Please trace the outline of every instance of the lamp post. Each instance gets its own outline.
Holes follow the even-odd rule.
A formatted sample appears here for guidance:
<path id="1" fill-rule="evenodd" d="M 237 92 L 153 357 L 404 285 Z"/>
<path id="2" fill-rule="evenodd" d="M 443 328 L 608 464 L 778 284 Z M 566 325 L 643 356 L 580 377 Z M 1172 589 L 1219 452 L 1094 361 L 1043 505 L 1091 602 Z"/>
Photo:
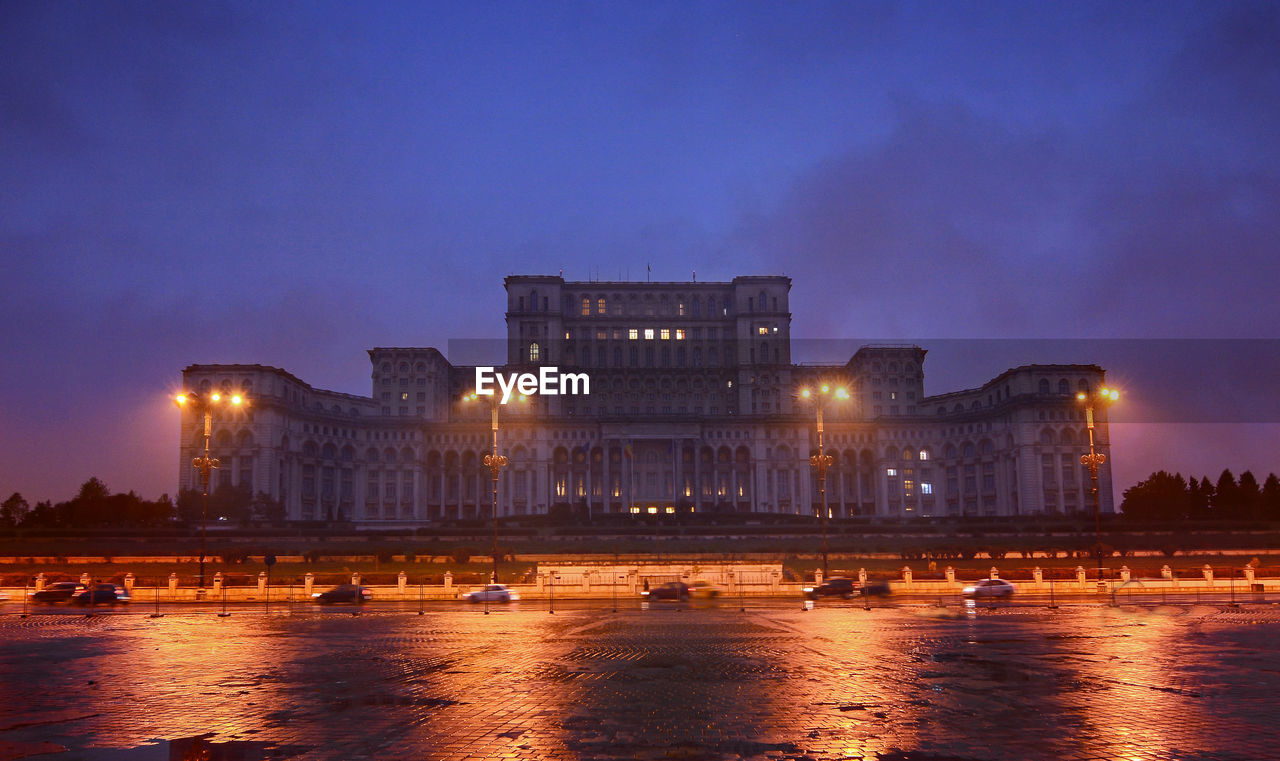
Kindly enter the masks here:
<path id="1" fill-rule="evenodd" d="M 496 584 L 498 579 L 498 495 L 500 470 L 508 465 L 508 458 L 498 452 L 499 410 L 501 405 L 496 394 L 487 394 L 491 410 L 492 450 L 483 457 L 483 465 L 491 472 L 492 493 L 492 501 L 491 505 L 493 538 L 492 543 L 492 553 L 493 569 L 490 583 Z M 482 396 L 474 392 L 464 396 L 463 402 L 476 402 Z M 520 394 L 515 398 L 522 403 L 526 400 L 526 395 Z"/>
<path id="2" fill-rule="evenodd" d="M 203 455 L 193 459 L 192 465 L 200 473 L 202 488 L 201 517 L 201 542 L 200 547 L 198 585 L 202 592 L 204 588 L 207 533 L 207 507 L 211 471 L 220 466 L 220 460 L 210 457 L 210 442 L 213 407 L 225 404 L 238 407 L 245 403 L 245 397 L 238 394 L 224 395 L 218 392 L 212 392 L 206 396 L 193 392 L 184 392 L 175 396 L 174 400 L 180 409 L 192 408 L 203 413 Z"/>
<path id="3" fill-rule="evenodd" d="M 833 458 L 825 453 L 823 411 L 827 399 L 832 398 L 842 402 L 850 398 L 848 390 L 843 387 L 836 387 L 824 382 L 814 389 L 806 387 L 799 392 L 800 400 L 813 402 L 816 416 L 816 424 L 818 452 L 810 457 L 810 465 L 816 471 L 818 478 L 821 506 L 822 544 L 822 565 L 824 580 L 829 575 L 828 552 L 828 539 L 827 522 L 829 513 L 825 486 L 827 469 L 833 464 Z"/>
<path id="4" fill-rule="evenodd" d="M 1098 473 L 1100 466 L 1106 462 L 1107 458 L 1105 454 L 1097 453 L 1095 447 L 1095 429 L 1094 408 L 1118 400 L 1120 393 L 1116 390 L 1103 387 L 1095 395 L 1082 391 L 1077 394 L 1077 400 L 1085 406 L 1089 443 L 1089 453 L 1081 456 L 1080 462 L 1089 468 L 1091 479 L 1091 489 L 1095 515 L 1095 553 L 1097 560 L 1098 582 L 1102 582 L 1102 545 L 1100 531 L 1100 499 Z"/>

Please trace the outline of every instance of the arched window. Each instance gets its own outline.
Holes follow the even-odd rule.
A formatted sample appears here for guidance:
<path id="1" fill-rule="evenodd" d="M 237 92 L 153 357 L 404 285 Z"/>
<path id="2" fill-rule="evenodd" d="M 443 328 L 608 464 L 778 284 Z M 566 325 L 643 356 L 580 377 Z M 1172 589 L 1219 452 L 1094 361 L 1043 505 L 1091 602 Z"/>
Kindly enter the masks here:
<path id="1" fill-rule="evenodd" d="M 928 449 L 921 449 L 919 452 L 919 459 L 922 461 L 926 461 L 930 459 L 930 453 Z"/>
<path id="2" fill-rule="evenodd" d="M 1053 432 L 1049 429 L 1044 429 L 1041 434 L 1040 439 L 1040 443 L 1043 445 L 1052 445 L 1054 442 Z"/>
<path id="3" fill-rule="evenodd" d="M 601 296 L 597 298 L 597 315 L 605 315 L 607 312 L 607 303 L 605 297 Z"/>
<path id="4" fill-rule="evenodd" d="M 692 304 L 693 312 L 693 317 L 701 317 L 701 301 L 698 297 L 694 297 Z"/>
<path id="5" fill-rule="evenodd" d="M 1080 379 L 1077 384 L 1077 388 L 1079 392 L 1083 392 L 1087 394 L 1090 390 L 1088 382 L 1084 379 Z"/>
<path id="6" fill-rule="evenodd" d="M 1041 379 L 1038 386 L 1040 394 L 1050 394 L 1050 384 L 1048 379 Z"/>
<path id="7" fill-rule="evenodd" d="M 1058 381 L 1058 393 L 1062 395 L 1066 395 L 1070 393 L 1070 389 L 1068 379 L 1063 378 Z"/>
<path id="8" fill-rule="evenodd" d="M 535 342 L 530 344 L 529 351 L 529 362 L 540 362 L 540 347 L 538 343 Z"/>
<path id="9" fill-rule="evenodd" d="M 766 300 L 766 295 L 763 290 L 759 292 L 758 301 L 758 305 L 759 311 L 767 311 Z"/>
<path id="10" fill-rule="evenodd" d="M 581 301 L 581 316 L 589 316 L 591 313 L 591 301 L 589 297 L 584 297 Z"/>

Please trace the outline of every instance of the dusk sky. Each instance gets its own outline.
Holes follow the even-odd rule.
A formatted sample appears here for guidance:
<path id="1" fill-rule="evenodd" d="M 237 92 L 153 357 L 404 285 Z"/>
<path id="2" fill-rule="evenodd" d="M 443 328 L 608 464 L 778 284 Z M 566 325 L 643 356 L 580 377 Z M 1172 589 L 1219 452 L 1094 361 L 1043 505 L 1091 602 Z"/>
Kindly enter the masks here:
<path id="1" fill-rule="evenodd" d="M 1131 422 L 1114 426 L 1117 492 L 1158 467 L 1215 476 L 1224 467 L 1280 472 L 1280 4 L 1272 3 L 426 3 L 145 3 L 0 1 L 0 248 L 6 289 L 0 304 L 0 496 L 66 500 L 89 475 L 150 498 L 177 489 L 178 414 L 169 399 L 188 363 L 260 363 L 284 368 L 317 387 L 368 395 L 370 346 L 447 346 L 450 339 L 503 336 L 503 275 L 562 272 L 572 278 L 687 280 L 778 273 L 791 275 L 794 337 L 916 341 L 929 350 L 927 392 L 950 392 L 1026 362 L 1097 361 L 1124 387 Z M 1081 342 L 967 343 L 952 339 L 1261 339 L 1251 341 Z M 1196 406 L 1219 395 L 1227 406 Z"/>

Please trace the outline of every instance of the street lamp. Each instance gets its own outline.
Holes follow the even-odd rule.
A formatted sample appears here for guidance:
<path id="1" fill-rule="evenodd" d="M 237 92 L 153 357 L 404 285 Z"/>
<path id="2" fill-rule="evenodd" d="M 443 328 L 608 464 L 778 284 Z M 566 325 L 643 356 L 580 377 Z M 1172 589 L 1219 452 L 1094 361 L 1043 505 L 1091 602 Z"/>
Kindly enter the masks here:
<path id="1" fill-rule="evenodd" d="M 215 391 L 205 396 L 195 392 L 183 392 L 175 396 L 174 401 L 180 409 L 192 409 L 203 413 L 203 429 L 204 449 L 203 456 L 194 458 L 192 462 L 193 467 L 200 473 L 202 488 L 201 517 L 201 537 L 198 584 L 202 592 L 204 588 L 207 523 L 207 506 L 211 471 L 220 466 L 220 460 L 210 457 L 210 442 L 212 415 L 214 407 L 223 406 L 240 407 L 246 403 L 246 398 L 239 394 L 223 394 Z"/>
<path id="2" fill-rule="evenodd" d="M 1078 392 L 1076 399 L 1085 406 L 1089 446 L 1089 453 L 1081 456 L 1080 462 L 1088 467 L 1091 476 L 1092 496 L 1095 513 L 1095 554 L 1097 559 L 1098 581 L 1102 582 L 1102 544 L 1100 534 L 1100 498 L 1098 476 L 1099 467 L 1106 462 L 1106 455 L 1095 451 L 1095 430 L 1094 407 L 1107 405 L 1120 399 L 1118 390 L 1102 387 L 1095 395 L 1084 391 Z"/>
<path id="3" fill-rule="evenodd" d="M 498 494 L 500 470 L 508 465 L 508 457 L 498 454 L 499 409 L 501 405 L 496 394 L 484 395 L 488 400 L 491 410 L 492 449 L 483 459 L 483 465 L 490 470 L 492 478 L 492 501 L 491 506 L 493 530 L 492 560 L 493 564 L 491 583 L 497 584 L 498 571 Z M 480 401 L 482 395 L 473 392 L 463 397 L 463 403 L 474 403 Z M 521 403 L 527 399 L 523 393 L 514 398 Z"/>
<path id="4" fill-rule="evenodd" d="M 817 454 L 810 457 L 810 465 L 817 472 L 821 503 L 822 547 L 822 563 L 824 579 L 829 575 L 828 558 L 828 534 L 827 530 L 828 508 L 825 485 L 827 469 L 833 464 L 833 458 L 825 453 L 823 411 L 828 400 L 849 401 L 850 395 L 846 388 L 833 386 L 825 382 L 814 388 L 804 387 L 799 393 L 800 401 L 813 403 L 815 411 L 818 448 Z"/>

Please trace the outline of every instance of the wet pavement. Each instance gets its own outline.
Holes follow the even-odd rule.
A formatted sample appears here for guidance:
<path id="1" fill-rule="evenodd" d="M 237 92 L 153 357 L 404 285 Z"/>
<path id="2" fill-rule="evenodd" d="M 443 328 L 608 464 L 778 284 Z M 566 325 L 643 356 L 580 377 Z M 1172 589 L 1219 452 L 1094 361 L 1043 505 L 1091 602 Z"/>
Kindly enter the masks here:
<path id="1" fill-rule="evenodd" d="M 220 619 L 212 609 L 175 608 L 153 619 L 143 607 L 90 617 L 70 613 L 0 616 L 0 758 L 125 761 L 137 759 L 580 759 L 906 759 L 988 761 L 1003 759 L 1280 759 L 1280 608 L 1274 605 L 1042 606 L 967 607 L 818 605 L 812 611 L 783 601 L 748 606 L 661 605 L 612 613 L 609 605 L 524 606 L 429 606 L 423 615 L 397 606 L 370 606 L 356 617 L 347 609 L 237 610 Z"/>

